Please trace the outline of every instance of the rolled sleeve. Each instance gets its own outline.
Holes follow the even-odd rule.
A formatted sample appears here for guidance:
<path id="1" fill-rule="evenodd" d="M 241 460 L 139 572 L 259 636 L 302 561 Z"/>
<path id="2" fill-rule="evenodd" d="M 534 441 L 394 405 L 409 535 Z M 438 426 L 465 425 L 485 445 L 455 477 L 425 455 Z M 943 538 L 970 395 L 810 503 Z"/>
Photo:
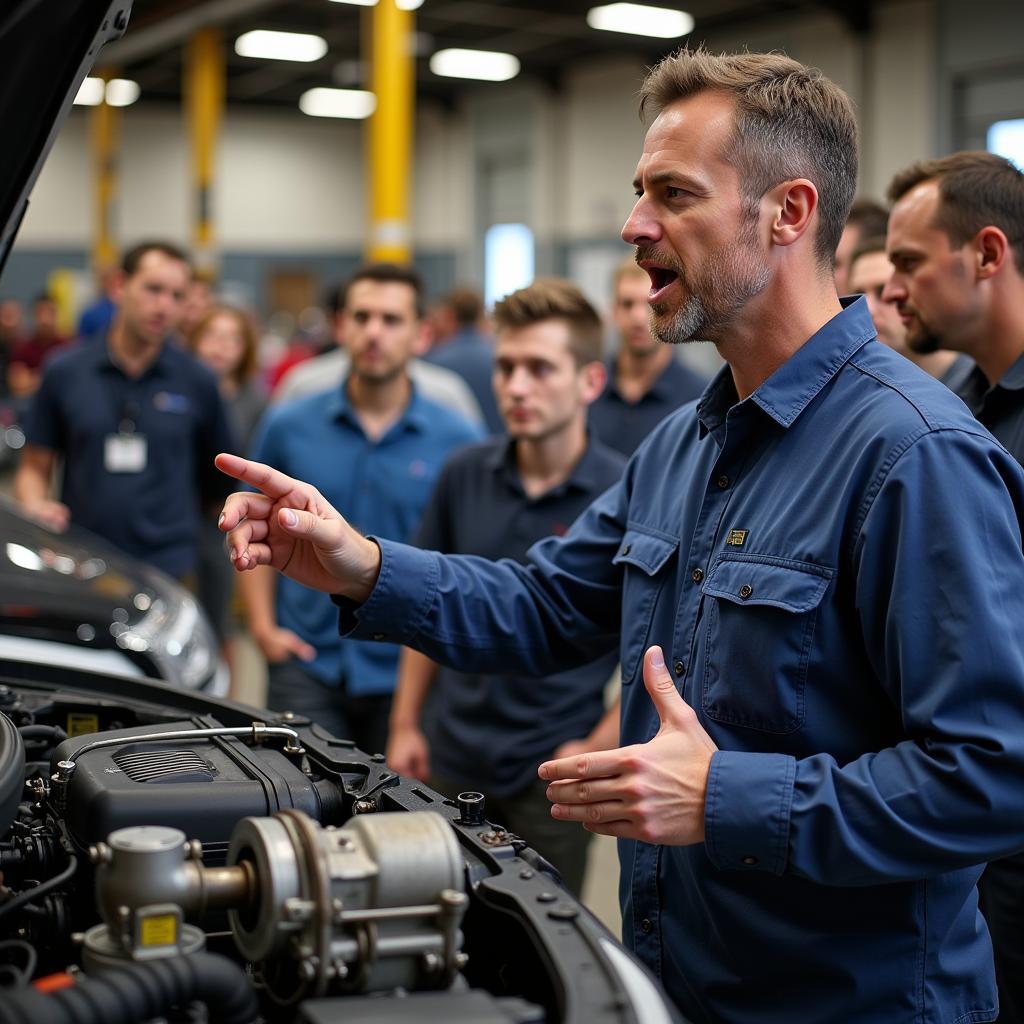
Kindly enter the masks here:
<path id="1" fill-rule="evenodd" d="M 720 750 L 714 754 L 709 771 L 705 811 L 705 848 L 712 862 L 720 869 L 756 870 L 781 875 L 787 868 L 790 820 L 796 760 L 788 755 Z"/>

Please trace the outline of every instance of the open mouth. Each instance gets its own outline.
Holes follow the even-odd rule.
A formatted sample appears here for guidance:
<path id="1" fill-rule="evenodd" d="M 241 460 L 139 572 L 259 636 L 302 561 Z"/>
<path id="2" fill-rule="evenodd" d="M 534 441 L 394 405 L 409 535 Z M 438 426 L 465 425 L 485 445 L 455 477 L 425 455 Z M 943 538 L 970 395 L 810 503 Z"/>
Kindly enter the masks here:
<path id="1" fill-rule="evenodd" d="M 662 295 L 678 278 L 678 273 L 665 267 L 649 264 L 643 267 L 647 272 L 651 281 L 651 290 L 648 297 L 648 302 L 652 303 L 658 300 Z"/>

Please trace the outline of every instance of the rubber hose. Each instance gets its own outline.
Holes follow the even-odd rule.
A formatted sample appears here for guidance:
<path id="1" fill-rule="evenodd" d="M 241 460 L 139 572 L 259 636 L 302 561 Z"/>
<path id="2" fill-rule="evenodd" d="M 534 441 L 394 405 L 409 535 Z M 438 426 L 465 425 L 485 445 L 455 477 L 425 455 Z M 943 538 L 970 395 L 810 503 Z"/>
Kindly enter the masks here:
<path id="1" fill-rule="evenodd" d="M 193 954 L 106 969 L 91 975 L 70 988 L 46 995 L 31 988 L 8 994 L 0 1001 L 0 1024 L 110 1024 L 135 1024 L 165 1015 L 172 1006 L 198 1000 L 206 1004 L 210 1019 L 222 1024 L 251 1024 L 258 1016 L 258 1002 L 247 975 L 237 964 L 223 956 L 201 952 Z"/>

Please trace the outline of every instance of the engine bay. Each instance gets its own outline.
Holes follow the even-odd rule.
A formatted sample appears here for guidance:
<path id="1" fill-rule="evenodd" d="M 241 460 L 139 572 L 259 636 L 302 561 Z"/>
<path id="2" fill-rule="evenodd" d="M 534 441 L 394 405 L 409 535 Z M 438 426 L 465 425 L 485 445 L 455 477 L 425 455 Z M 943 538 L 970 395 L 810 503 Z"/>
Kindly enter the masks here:
<path id="1" fill-rule="evenodd" d="M 150 682 L 0 662 L 0 1024 L 45 1020 L 134 1024 L 145 1020 L 292 1021 L 310 1023 L 428 1019 L 524 1024 L 536 1022 L 670 1021 L 679 1019 L 650 976 L 561 885 L 555 870 L 520 839 L 488 820 L 481 795 L 465 792 L 455 801 L 389 771 L 381 755 L 368 755 L 300 716 L 267 712 Z"/>

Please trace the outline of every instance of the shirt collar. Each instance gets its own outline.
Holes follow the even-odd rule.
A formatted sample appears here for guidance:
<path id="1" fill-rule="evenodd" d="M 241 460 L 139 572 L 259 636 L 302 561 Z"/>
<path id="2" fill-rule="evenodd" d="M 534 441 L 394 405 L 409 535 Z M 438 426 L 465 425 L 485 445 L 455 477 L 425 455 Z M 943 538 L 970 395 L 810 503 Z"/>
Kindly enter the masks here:
<path id="1" fill-rule="evenodd" d="M 877 336 L 864 297 L 842 298 L 843 309 L 824 325 L 744 401 L 755 405 L 787 430 L 823 388 L 864 344 Z M 719 371 L 697 405 L 701 436 L 719 425 L 738 398 L 728 364 Z"/>
<path id="2" fill-rule="evenodd" d="M 668 402 L 676 399 L 675 380 L 679 367 L 674 354 L 652 383 L 647 392 L 641 397 L 641 401 L 649 398 Z M 617 361 L 614 355 L 607 360 L 606 365 L 608 376 L 607 391 L 620 398 L 622 397 L 618 387 L 617 374 Z"/>
<path id="3" fill-rule="evenodd" d="M 1008 369 L 994 387 L 1013 391 L 1024 389 L 1024 354 L 1022 354 Z"/>
<path id="4" fill-rule="evenodd" d="M 570 488 L 586 492 L 594 491 L 599 485 L 601 469 L 596 444 L 592 436 L 588 434 L 588 442 L 583 454 L 567 478 L 545 494 L 551 494 Z M 494 472 L 502 473 L 518 490 L 522 490 L 516 459 L 515 441 L 511 438 L 504 438 L 501 443 L 496 443 L 483 461 L 484 466 Z"/>
<path id="5" fill-rule="evenodd" d="M 115 362 L 110 351 L 108 338 L 92 342 L 78 343 L 88 345 L 93 349 L 94 365 L 100 370 L 119 373 L 124 376 L 128 376 L 120 365 Z M 167 376 L 170 372 L 168 346 L 173 343 L 165 338 L 156 357 L 139 378 L 133 378 L 140 380 L 148 376 Z"/>
<path id="6" fill-rule="evenodd" d="M 430 425 L 429 411 L 425 402 L 419 394 L 415 384 L 410 377 L 411 398 L 400 417 L 387 433 L 397 429 L 407 429 L 422 433 L 426 432 Z M 362 429 L 347 393 L 348 375 L 331 395 L 326 408 L 328 417 L 333 420 L 342 419 Z"/>

